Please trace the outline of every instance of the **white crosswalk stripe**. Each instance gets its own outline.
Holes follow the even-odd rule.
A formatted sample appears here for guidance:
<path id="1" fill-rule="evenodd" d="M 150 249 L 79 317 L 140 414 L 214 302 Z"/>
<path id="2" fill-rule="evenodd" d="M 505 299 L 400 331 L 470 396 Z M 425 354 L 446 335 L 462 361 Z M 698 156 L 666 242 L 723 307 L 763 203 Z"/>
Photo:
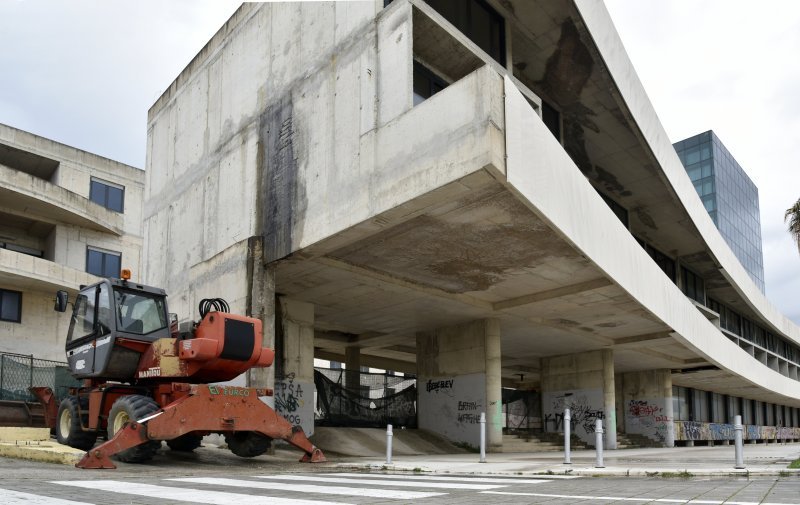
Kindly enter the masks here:
<path id="1" fill-rule="evenodd" d="M 437 482 L 421 480 L 397 481 L 392 481 L 388 480 L 380 482 L 382 486 L 410 487 L 442 489 L 479 490 L 488 490 L 503 487 L 499 485 L 481 484 L 472 484 L 452 482 Z M 352 478 L 324 477 L 317 475 L 276 475 L 272 476 L 257 476 L 261 479 L 276 480 L 305 481 L 309 481 L 340 484 L 359 484 L 376 485 L 376 480 L 367 478 Z"/>
<path id="2" fill-rule="evenodd" d="M 140 496 L 191 503 L 217 505 L 229 505 L 234 503 L 238 505 L 349 505 L 344 503 L 315 500 L 293 499 L 280 497 L 251 495 L 247 494 L 193 489 L 189 488 L 163 486 L 111 480 L 90 480 L 86 481 L 53 481 L 54 484 Z"/>
<path id="3" fill-rule="evenodd" d="M 165 480 L 189 483 L 246 488 L 263 489 L 304 493 L 318 493 L 330 495 L 344 495 L 392 499 L 410 500 L 441 496 L 447 493 L 427 492 L 359 487 L 340 487 L 280 482 L 268 482 L 236 479 L 196 477 L 197 478 L 171 478 Z"/>
<path id="4" fill-rule="evenodd" d="M 74 501 L 22 492 L 4 489 L 0 489 L 0 502 L 4 505 L 88 505 L 92 505 L 91 503 Z"/>
<path id="5" fill-rule="evenodd" d="M 464 481 L 489 484 L 504 484 L 508 485 L 521 484 L 537 484 L 549 482 L 550 476 L 544 476 L 540 479 L 533 479 L 513 477 L 497 478 L 452 475 L 448 476 L 419 475 L 403 474 L 378 474 L 356 473 L 329 473 L 320 475 L 335 477 L 350 477 L 363 478 L 408 480 L 433 481 Z"/>

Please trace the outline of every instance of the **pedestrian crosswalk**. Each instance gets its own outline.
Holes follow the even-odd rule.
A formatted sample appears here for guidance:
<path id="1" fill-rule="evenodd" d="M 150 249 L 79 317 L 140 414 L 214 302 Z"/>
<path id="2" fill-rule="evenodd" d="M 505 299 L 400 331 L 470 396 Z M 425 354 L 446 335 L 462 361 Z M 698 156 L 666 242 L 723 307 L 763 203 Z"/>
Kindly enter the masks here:
<path id="1" fill-rule="evenodd" d="M 487 477 L 368 473 L 336 473 L 288 474 L 176 477 L 141 480 L 119 479 L 56 480 L 48 482 L 49 486 L 36 488 L 36 493 L 0 488 L 0 504 L 51 505 L 91 505 L 110 503 L 139 503 L 143 504 L 178 503 L 189 503 L 219 505 L 355 505 L 379 501 L 383 503 L 397 500 L 401 503 L 418 502 L 425 499 L 441 499 L 453 493 L 468 493 L 504 490 L 518 484 L 530 485 L 550 482 L 545 478 Z"/>

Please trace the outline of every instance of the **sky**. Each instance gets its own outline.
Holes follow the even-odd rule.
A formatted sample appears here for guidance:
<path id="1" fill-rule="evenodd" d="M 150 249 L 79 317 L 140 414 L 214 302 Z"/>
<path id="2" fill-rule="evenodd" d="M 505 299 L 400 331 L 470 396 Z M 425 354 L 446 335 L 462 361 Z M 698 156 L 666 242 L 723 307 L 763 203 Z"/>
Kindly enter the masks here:
<path id="1" fill-rule="evenodd" d="M 736 0 L 606 0 L 606 4 L 638 74 L 672 142 L 712 128 L 759 188 L 767 297 L 784 313 L 800 324 L 800 255 L 785 229 L 783 214 L 800 196 L 800 2 L 793 0 L 767 0 L 757 4 Z M 0 122 L 138 167 L 145 165 L 147 110 L 239 5 L 239 1 L 222 0 L 0 0 Z"/>

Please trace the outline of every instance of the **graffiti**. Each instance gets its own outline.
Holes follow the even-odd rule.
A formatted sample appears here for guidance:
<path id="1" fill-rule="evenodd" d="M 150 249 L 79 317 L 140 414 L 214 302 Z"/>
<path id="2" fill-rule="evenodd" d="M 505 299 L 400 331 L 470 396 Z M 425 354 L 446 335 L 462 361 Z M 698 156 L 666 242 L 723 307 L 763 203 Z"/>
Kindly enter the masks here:
<path id="1" fill-rule="evenodd" d="M 443 380 L 437 381 L 429 380 L 426 384 L 426 391 L 429 392 L 433 391 L 437 392 L 441 389 L 452 389 L 454 381 L 452 378 L 448 380 Z"/>
<path id="2" fill-rule="evenodd" d="M 549 431 L 563 431 L 564 414 L 563 412 L 564 408 L 570 408 L 571 416 L 570 427 L 574 432 L 577 427 L 581 427 L 586 434 L 593 434 L 595 431 L 596 421 L 599 419 L 605 419 L 605 412 L 601 409 L 593 409 L 588 405 L 585 397 L 577 397 L 565 404 L 564 399 L 570 397 L 565 395 L 553 401 L 553 407 L 561 406 L 560 411 L 545 414 L 545 425 Z"/>
<path id="3" fill-rule="evenodd" d="M 480 415 L 473 413 L 459 413 L 457 419 L 459 423 L 478 424 L 480 419 Z"/>
<path id="4" fill-rule="evenodd" d="M 302 425 L 302 418 L 299 411 L 304 405 L 303 397 L 304 393 L 301 383 L 295 384 L 295 373 L 290 373 L 283 380 L 276 382 L 274 394 L 275 410 L 293 425 Z"/>
<path id="5" fill-rule="evenodd" d="M 459 401 L 458 404 L 458 409 L 459 411 L 470 410 L 477 410 L 478 408 L 478 402 L 463 401 Z"/>
<path id="6" fill-rule="evenodd" d="M 626 430 L 631 433 L 635 433 L 643 435 L 651 439 L 664 444 L 671 437 L 672 419 L 664 413 L 664 399 L 633 399 L 628 402 L 626 414 Z"/>
<path id="7" fill-rule="evenodd" d="M 651 405 L 645 400 L 629 400 L 628 414 L 635 417 L 650 417 L 661 412 L 662 408 L 656 405 Z"/>
<path id="8" fill-rule="evenodd" d="M 675 421 L 676 440 L 695 441 L 734 440 L 735 436 L 734 425 L 726 423 L 710 423 L 686 421 Z M 760 440 L 793 439 L 800 437 L 800 428 L 778 428 L 774 426 L 744 425 L 743 430 L 743 437 L 747 440 Z"/>

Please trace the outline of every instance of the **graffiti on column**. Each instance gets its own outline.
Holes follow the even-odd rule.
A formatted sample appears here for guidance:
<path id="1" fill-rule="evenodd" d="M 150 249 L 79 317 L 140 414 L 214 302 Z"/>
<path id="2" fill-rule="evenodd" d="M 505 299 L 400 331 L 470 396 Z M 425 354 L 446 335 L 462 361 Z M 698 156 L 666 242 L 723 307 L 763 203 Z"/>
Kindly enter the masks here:
<path id="1" fill-rule="evenodd" d="M 460 376 L 428 377 L 420 379 L 419 397 L 418 426 L 439 433 L 454 441 L 465 442 L 473 446 L 478 446 L 480 431 L 478 427 L 481 412 L 486 412 L 489 424 L 492 409 L 487 407 L 485 392 L 486 374 L 469 374 Z"/>
<path id="2" fill-rule="evenodd" d="M 660 403 L 663 404 L 664 400 L 638 399 L 633 399 L 628 402 L 626 414 L 626 430 L 630 433 L 636 433 L 644 435 L 661 443 L 665 442 L 673 420 L 665 414 L 665 410 Z"/>
<path id="3" fill-rule="evenodd" d="M 606 418 L 603 406 L 603 395 L 601 390 L 580 390 L 576 391 L 548 392 L 543 394 L 544 416 L 544 422 L 545 430 L 551 432 L 558 432 L 563 431 L 564 415 L 564 409 L 569 407 L 571 415 L 570 427 L 572 432 L 586 441 L 592 441 L 597 419 L 602 420 Z"/>

